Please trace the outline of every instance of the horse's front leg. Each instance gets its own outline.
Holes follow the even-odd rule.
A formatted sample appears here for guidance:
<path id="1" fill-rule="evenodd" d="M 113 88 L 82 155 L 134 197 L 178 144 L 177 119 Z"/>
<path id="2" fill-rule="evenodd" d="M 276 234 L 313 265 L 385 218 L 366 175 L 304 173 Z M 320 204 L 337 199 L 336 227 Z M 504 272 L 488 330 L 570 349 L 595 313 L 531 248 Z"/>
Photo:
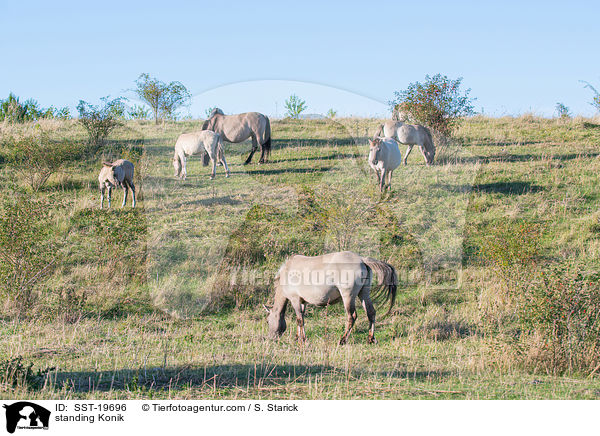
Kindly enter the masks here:
<path id="1" fill-rule="evenodd" d="M 100 209 L 104 208 L 103 207 L 104 199 L 105 189 L 106 189 L 104 185 L 101 185 L 100 189 L 101 193 L 101 202 Z"/>
<path id="2" fill-rule="evenodd" d="M 187 167 L 186 169 L 187 164 L 186 159 L 184 154 L 182 160 L 181 158 L 183 168 L 182 169 L 182 180 L 185 180 L 187 176 Z"/>
<path id="3" fill-rule="evenodd" d="M 297 322 L 297 327 L 296 340 L 303 344 L 306 342 L 306 338 L 304 326 L 304 304 L 297 300 L 292 300 L 292 305 L 296 314 Z"/>
<path id="4" fill-rule="evenodd" d="M 385 187 L 385 181 L 387 177 L 387 171 L 384 167 L 381 171 L 380 178 L 379 187 L 380 185 L 380 190 L 383 194 Z"/>
<path id="5" fill-rule="evenodd" d="M 430 165 L 430 161 L 428 155 L 428 154 L 424 146 L 422 145 L 420 145 L 420 149 L 423 156 L 425 160 L 426 165 L 428 166 Z"/>

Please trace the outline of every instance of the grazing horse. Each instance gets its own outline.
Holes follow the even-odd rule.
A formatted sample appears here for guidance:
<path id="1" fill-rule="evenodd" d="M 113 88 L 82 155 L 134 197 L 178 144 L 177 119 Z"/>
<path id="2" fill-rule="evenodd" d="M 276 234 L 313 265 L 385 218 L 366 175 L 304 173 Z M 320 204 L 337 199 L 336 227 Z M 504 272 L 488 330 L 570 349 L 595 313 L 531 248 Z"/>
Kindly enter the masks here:
<path id="1" fill-rule="evenodd" d="M 120 159 L 112 163 L 104 162 L 98 178 L 101 192 L 101 203 L 100 208 L 103 208 L 105 189 L 108 189 L 108 207 L 111 208 L 111 194 L 112 188 L 119 186 L 124 189 L 124 194 L 122 207 L 124 207 L 127 199 L 128 187 L 131 189 L 133 198 L 132 207 L 136 206 L 135 187 L 133 183 L 134 171 L 134 164 L 124 159 Z"/>
<path id="2" fill-rule="evenodd" d="M 426 165 L 433 164 L 435 153 L 435 146 L 429 129 L 420 125 L 410 125 L 400 121 L 388 121 L 380 125 L 373 138 L 383 136 L 393 138 L 402 144 L 407 144 L 407 150 L 404 159 L 404 164 L 407 165 L 407 160 L 408 156 L 411 152 L 414 145 L 419 145 L 422 154 L 425 159 Z"/>
<path id="3" fill-rule="evenodd" d="M 378 182 L 381 192 L 387 188 L 391 190 L 391 179 L 393 171 L 402 163 L 402 157 L 397 142 L 391 138 L 377 138 L 369 141 L 370 148 L 368 160 L 371 167 L 375 172 L 377 176 Z"/>
<path id="4" fill-rule="evenodd" d="M 202 153 L 203 157 L 208 157 L 212 162 L 212 171 L 210 179 L 215 179 L 217 162 L 222 163 L 226 171 L 226 177 L 229 177 L 230 172 L 224 156 L 224 150 L 222 139 L 220 135 L 211 131 L 201 131 L 197 132 L 181 134 L 176 141 L 173 159 L 173 164 L 175 171 L 175 177 L 181 177 L 184 181 L 187 175 L 186 166 L 186 156 Z"/>
<path id="5" fill-rule="evenodd" d="M 257 112 L 251 112 L 232 115 L 225 115 L 221 109 L 215 108 L 211 113 L 209 118 L 203 123 L 202 130 L 210 130 L 221 135 L 224 141 L 232 143 L 237 143 L 242 142 L 251 137 L 252 141 L 252 149 L 244 164 L 245 165 L 250 163 L 253 156 L 260 146 L 261 150 L 261 155 L 259 163 L 266 163 L 271 149 L 271 131 L 269 118 L 264 115 Z"/>
<path id="6" fill-rule="evenodd" d="M 347 318 L 345 331 L 339 342 L 341 346 L 346 343 L 357 316 L 355 308 L 355 298 L 359 298 L 366 312 L 370 324 L 368 336 L 368 343 L 377 343 L 374 335 L 375 315 L 376 313 L 371 300 L 371 286 L 374 272 L 390 300 L 390 312 L 394 304 L 397 288 L 397 276 L 394 268 L 387 263 L 370 258 L 364 258 L 350 251 L 345 251 L 311 257 L 299 255 L 290 256 L 280 268 L 275 280 L 275 293 L 274 304 L 267 317 L 270 338 L 277 338 L 286 331 L 285 313 L 287 302 L 290 301 L 296 314 L 297 322 L 297 339 L 303 343 L 306 339 L 304 324 L 304 312 L 307 303 L 319 306 L 326 306 L 342 300 Z"/>

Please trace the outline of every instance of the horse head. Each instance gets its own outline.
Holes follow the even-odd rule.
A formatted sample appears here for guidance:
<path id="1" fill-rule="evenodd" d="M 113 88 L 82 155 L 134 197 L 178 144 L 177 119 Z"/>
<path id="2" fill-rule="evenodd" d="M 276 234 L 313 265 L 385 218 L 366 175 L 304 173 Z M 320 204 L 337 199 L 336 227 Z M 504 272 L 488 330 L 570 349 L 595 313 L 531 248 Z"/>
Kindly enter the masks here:
<path id="1" fill-rule="evenodd" d="M 369 149 L 369 159 L 368 157 L 369 162 L 375 165 L 379 161 L 379 157 L 378 154 L 380 153 L 381 149 L 381 138 L 375 138 L 371 140 L 369 140 L 370 151 Z"/>

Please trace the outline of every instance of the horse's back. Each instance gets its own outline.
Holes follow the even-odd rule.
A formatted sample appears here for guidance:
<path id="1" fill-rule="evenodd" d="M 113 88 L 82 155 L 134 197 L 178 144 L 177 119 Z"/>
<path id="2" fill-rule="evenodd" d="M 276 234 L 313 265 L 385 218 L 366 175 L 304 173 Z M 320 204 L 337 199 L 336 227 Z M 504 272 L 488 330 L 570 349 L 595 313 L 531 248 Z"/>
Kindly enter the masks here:
<path id="1" fill-rule="evenodd" d="M 191 155 L 201 152 L 206 146 L 218 142 L 218 134 L 212 131 L 206 130 L 199 131 L 181 134 L 176 141 L 175 150 L 182 149 L 186 154 Z"/>

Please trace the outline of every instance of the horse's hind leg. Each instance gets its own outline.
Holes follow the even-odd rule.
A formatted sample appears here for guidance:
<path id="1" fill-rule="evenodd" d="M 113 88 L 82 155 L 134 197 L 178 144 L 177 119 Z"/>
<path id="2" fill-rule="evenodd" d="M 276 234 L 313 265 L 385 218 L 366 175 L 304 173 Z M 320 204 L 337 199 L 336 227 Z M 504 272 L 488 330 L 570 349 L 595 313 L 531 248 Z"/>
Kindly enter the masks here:
<path id="1" fill-rule="evenodd" d="M 376 312 L 373 305 L 368 292 L 366 294 L 368 295 L 363 295 L 364 289 L 363 287 L 363 291 L 359 295 L 359 300 L 360 298 L 368 318 L 369 324 L 368 343 L 372 344 L 376 344 L 377 342 L 374 335 L 375 323 L 375 318 Z"/>
<path id="2" fill-rule="evenodd" d="M 210 178 L 212 180 L 215 178 L 216 174 L 216 166 L 217 164 L 216 157 L 211 156 L 212 168 L 212 172 Z"/>
<path id="3" fill-rule="evenodd" d="M 123 180 L 122 184 L 124 193 L 122 205 L 121 207 L 124 207 L 126 203 L 128 192 L 128 185 L 126 180 Z"/>
<path id="4" fill-rule="evenodd" d="M 345 331 L 339 342 L 340 345 L 345 345 L 350 334 L 354 324 L 357 317 L 355 306 L 355 300 L 353 296 L 347 298 L 343 300 L 347 318 L 346 326 Z"/>
<path id="5" fill-rule="evenodd" d="M 225 158 L 224 154 L 220 160 L 220 161 L 223 165 L 225 169 L 226 173 L 226 176 L 224 177 L 229 177 L 230 173 L 228 166 L 225 159 Z"/>
<path id="6" fill-rule="evenodd" d="M 259 147 L 257 139 L 255 135 L 253 133 L 252 138 L 252 149 L 247 159 L 244 163 L 244 165 L 246 165 L 250 163 L 254 154 L 258 149 Z"/>
<path id="7" fill-rule="evenodd" d="M 404 161 L 404 165 L 407 165 L 407 161 L 408 157 L 412 150 L 413 146 L 413 144 L 408 144 L 407 146 L 407 150 L 405 154 Z"/>
<path id="8" fill-rule="evenodd" d="M 127 180 L 127 184 L 128 184 L 132 192 L 133 201 L 132 204 L 132 208 L 135 208 L 136 204 L 136 196 L 135 187 L 132 180 Z"/>

